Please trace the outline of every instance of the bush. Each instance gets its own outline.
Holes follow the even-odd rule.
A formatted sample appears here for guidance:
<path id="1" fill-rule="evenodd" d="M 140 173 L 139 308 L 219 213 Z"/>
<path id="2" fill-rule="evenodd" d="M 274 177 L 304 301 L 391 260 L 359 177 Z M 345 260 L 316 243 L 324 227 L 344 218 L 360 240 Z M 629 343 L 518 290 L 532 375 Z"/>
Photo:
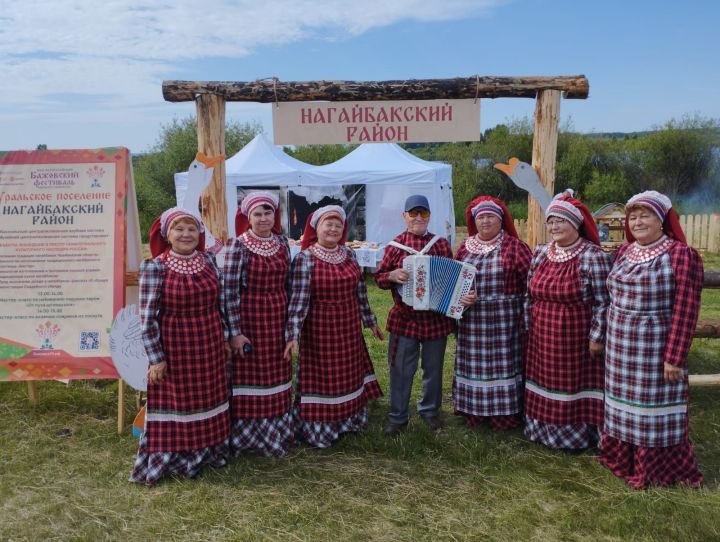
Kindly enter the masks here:
<path id="1" fill-rule="evenodd" d="M 592 173 L 590 182 L 586 186 L 584 194 L 584 198 L 588 204 L 598 206 L 613 202 L 617 202 L 624 203 L 634 192 L 633 187 L 630 182 L 626 179 L 622 172 L 617 171 L 613 171 L 606 173 L 601 173 L 595 169 Z"/>

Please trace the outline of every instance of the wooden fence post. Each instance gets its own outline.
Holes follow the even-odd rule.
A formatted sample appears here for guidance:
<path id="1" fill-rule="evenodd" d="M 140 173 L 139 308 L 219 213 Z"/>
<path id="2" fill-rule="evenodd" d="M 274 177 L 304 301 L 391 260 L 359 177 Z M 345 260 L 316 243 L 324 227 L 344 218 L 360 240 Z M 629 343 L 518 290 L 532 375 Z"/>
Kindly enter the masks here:
<path id="1" fill-rule="evenodd" d="M 214 94 L 201 94 L 196 99 L 198 150 L 210 157 L 225 154 L 225 99 L 221 96 Z M 210 184 L 201 196 L 201 202 L 203 221 L 214 237 L 224 243 L 228 238 L 227 207 L 225 169 L 225 162 L 221 161 L 214 169 L 213 176 Z"/>
<path id="2" fill-rule="evenodd" d="M 543 185 L 550 195 L 554 194 L 555 166 L 557 150 L 558 127 L 561 92 L 554 90 L 545 90 L 538 92 L 536 100 L 532 157 L 532 166 L 536 171 Z M 528 196 L 527 242 L 531 248 L 546 241 L 546 229 L 544 223 L 544 211 L 533 197 Z"/>
<path id="3" fill-rule="evenodd" d="M 708 244 L 707 251 L 713 253 L 720 252 L 720 214 L 714 212 L 710 217 L 709 224 L 709 229 Z"/>

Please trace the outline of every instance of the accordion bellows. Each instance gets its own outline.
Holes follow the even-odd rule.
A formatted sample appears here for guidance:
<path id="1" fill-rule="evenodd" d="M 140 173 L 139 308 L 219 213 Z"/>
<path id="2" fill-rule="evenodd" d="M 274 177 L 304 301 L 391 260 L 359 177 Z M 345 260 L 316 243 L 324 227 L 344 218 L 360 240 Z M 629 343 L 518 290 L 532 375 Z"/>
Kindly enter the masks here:
<path id="1" fill-rule="evenodd" d="M 403 269 L 409 273 L 409 279 L 402 285 L 401 292 L 403 302 L 417 310 L 429 310 L 440 313 L 455 319 L 462 319 L 463 309 L 459 299 L 470 292 L 475 278 L 475 267 L 470 264 L 444 257 L 420 255 L 410 255 L 403 260 Z"/>

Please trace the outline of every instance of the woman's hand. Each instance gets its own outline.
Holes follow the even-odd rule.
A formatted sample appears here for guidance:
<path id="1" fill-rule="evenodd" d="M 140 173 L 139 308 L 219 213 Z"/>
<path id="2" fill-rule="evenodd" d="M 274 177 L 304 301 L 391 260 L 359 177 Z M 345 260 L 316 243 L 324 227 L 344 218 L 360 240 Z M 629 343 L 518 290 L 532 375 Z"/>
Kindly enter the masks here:
<path id="1" fill-rule="evenodd" d="M 298 348 L 298 342 L 294 340 L 293 341 L 289 341 L 286 345 L 283 356 L 286 361 L 291 360 L 292 354 L 297 352 Z"/>
<path id="2" fill-rule="evenodd" d="M 151 384 L 159 384 L 163 379 L 165 375 L 167 368 L 167 362 L 164 361 L 159 363 L 155 364 L 149 366 L 148 371 L 148 382 Z"/>
<path id="3" fill-rule="evenodd" d="M 384 340 L 384 335 L 382 331 L 379 326 L 376 324 L 370 328 L 373 334 L 376 338 L 380 340 Z"/>
<path id="4" fill-rule="evenodd" d="M 590 340 L 589 343 L 589 350 L 591 358 L 596 360 L 601 358 L 603 354 L 604 348 L 604 344 Z"/>
<path id="5" fill-rule="evenodd" d="M 248 338 L 241 334 L 242 335 L 235 336 L 230 339 L 230 347 L 233 353 L 238 354 L 243 359 L 245 355 L 244 350 L 244 344 L 251 344 Z"/>
<path id="6" fill-rule="evenodd" d="M 474 288 L 465 295 L 460 297 L 460 304 L 464 307 L 470 307 L 474 305 L 477 300 L 477 294 Z"/>
<path id="7" fill-rule="evenodd" d="M 664 365 L 664 378 L 665 382 L 670 383 L 676 383 L 680 382 L 683 378 L 683 370 L 679 367 L 677 367 L 669 363 L 665 362 Z"/>

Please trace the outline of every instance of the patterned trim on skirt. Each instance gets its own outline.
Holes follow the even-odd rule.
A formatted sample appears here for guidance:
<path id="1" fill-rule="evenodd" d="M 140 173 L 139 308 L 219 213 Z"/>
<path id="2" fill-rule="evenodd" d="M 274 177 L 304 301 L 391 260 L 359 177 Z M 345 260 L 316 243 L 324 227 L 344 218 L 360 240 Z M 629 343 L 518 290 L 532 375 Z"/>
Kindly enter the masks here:
<path id="1" fill-rule="evenodd" d="M 292 414 L 288 412 L 279 416 L 260 419 L 242 419 L 234 421 L 231 431 L 230 443 L 233 456 L 237 457 L 244 452 L 255 452 L 270 457 L 282 457 L 286 455 L 294 444 L 294 423 Z"/>
<path id="2" fill-rule="evenodd" d="M 530 440 L 534 442 L 538 442 L 552 449 L 566 449 L 581 450 L 596 446 L 600 438 L 600 434 L 597 426 L 587 424 L 582 422 L 578 423 L 563 425 L 556 425 L 539 421 L 532 418 L 526 417 L 523 433 Z"/>
<path id="3" fill-rule="evenodd" d="M 204 465 L 209 465 L 216 468 L 224 467 L 229 457 L 229 443 L 227 439 L 217 444 L 202 449 L 177 452 L 148 452 L 148 442 L 146 432 L 143 432 L 140 439 L 135 464 L 129 481 L 154 485 L 163 477 L 172 475 L 184 478 L 193 478 L 198 475 Z"/>
<path id="4" fill-rule="evenodd" d="M 642 447 L 621 441 L 607 434 L 603 434 L 600 447 L 601 451 L 598 461 L 607 468 L 616 476 L 625 480 L 629 486 L 635 489 L 645 489 L 651 486 L 665 487 L 680 484 L 695 488 L 700 487 L 704 478 L 698 468 L 691 443 L 680 444 L 667 447 Z"/>
<path id="5" fill-rule="evenodd" d="M 304 421 L 300 418 L 298 408 L 294 409 L 293 413 L 295 417 L 296 431 L 297 438 L 312 446 L 320 448 L 327 448 L 344 433 L 350 432 L 355 433 L 367 428 L 369 417 L 369 410 L 367 406 L 364 406 L 354 414 L 345 420 L 330 422 Z"/>
<path id="6" fill-rule="evenodd" d="M 519 427 L 522 425 L 522 419 L 519 414 L 492 416 L 477 416 L 456 411 L 456 415 L 464 416 L 468 427 L 478 427 L 487 421 L 493 431 L 498 431 L 511 429 Z"/>

